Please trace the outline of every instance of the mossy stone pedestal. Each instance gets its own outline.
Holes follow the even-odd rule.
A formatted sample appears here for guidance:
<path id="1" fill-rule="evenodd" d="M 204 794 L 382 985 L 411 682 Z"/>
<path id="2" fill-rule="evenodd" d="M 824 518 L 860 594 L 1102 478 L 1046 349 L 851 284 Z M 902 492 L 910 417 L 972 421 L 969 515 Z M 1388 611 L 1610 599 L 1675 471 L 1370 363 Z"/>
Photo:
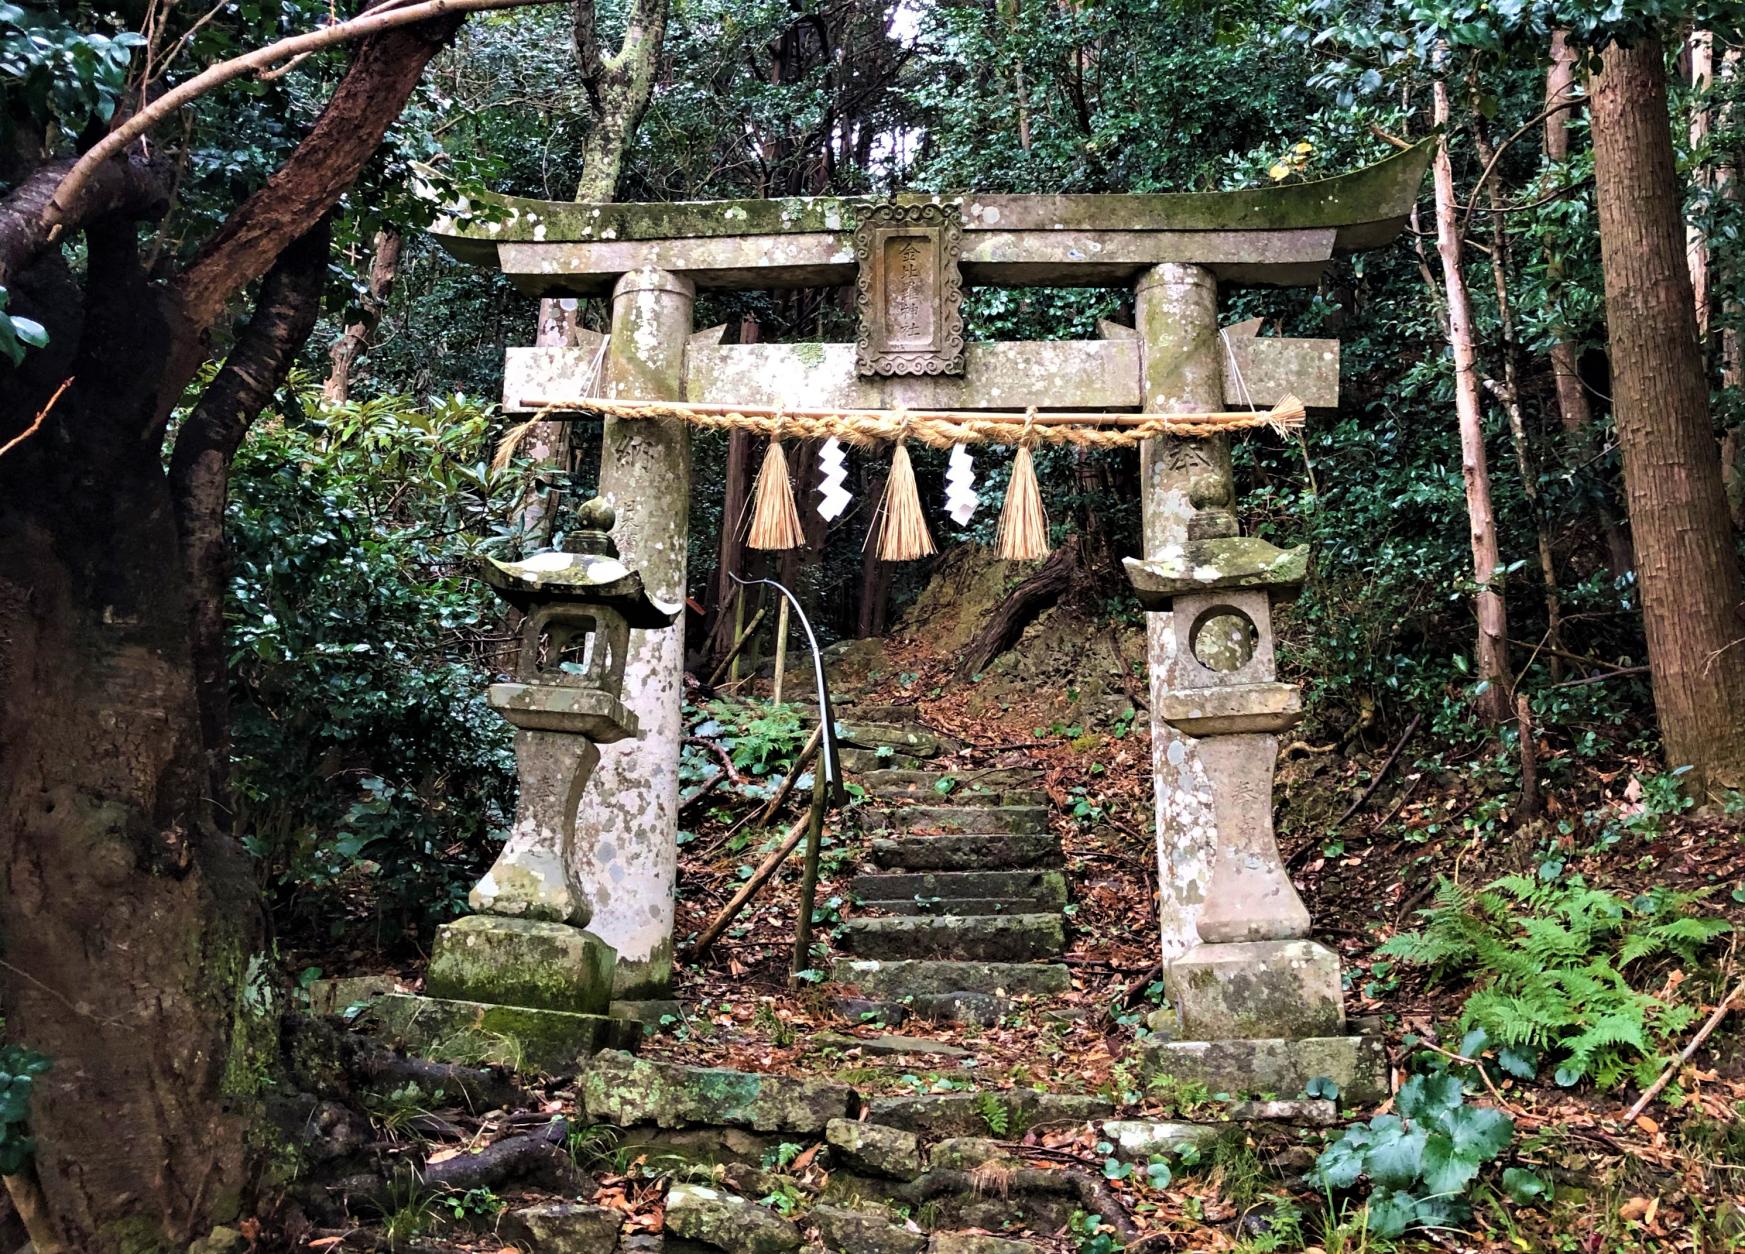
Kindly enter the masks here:
<path id="1" fill-rule="evenodd" d="M 590 932 L 564 923 L 478 915 L 440 926 L 426 980 L 427 996 L 394 995 L 374 1002 L 370 1014 L 401 1042 L 418 1053 L 459 1060 L 494 1061 L 527 1070 L 554 1073 L 574 1071 L 583 1060 L 604 1048 L 632 1048 L 640 1035 L 640 1026 L 608 1014 L 616 957 L 612 947 Z"/>

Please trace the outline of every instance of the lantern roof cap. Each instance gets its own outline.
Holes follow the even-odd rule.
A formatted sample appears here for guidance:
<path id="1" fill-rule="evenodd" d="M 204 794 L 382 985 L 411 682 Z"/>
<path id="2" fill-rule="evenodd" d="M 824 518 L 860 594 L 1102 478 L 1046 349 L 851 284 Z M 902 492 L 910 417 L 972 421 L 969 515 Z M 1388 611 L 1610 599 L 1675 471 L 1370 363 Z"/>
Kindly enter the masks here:
<path id="1" fill-rule="evenodd" d="M 505 600 L 524 612 L 536 604 L 560 602 L 597 604 L 618 611 L 632 628 L 653 629 L 671 624 L 681 608 L 650 597 L 639 574 L 624 566 L 608 533 L 616 518 L 608 502 L 595 498 L 577 509 L 577 527 L 569 531 L 564 549 L 548 549 L 511 563 L 486 556 L 481 565 L 481 576 Z"/>

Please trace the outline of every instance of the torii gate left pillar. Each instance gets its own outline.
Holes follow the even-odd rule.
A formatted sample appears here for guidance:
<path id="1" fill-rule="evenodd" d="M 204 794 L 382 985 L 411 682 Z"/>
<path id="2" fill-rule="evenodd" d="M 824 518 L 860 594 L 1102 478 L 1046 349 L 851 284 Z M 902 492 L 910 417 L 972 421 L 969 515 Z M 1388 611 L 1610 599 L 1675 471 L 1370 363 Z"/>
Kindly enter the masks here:
<path id="1" fill-rule="evenodd" d="M 671 627 L 631 632 L 622 701 L 641 723 L 643 737 L 600 746 L 601 758 L 591 787 L 582 798 L 576 825 L 579 880 L 593 901 L 592 929 L 619 952 L 613 992 L 617 1002 L 659 1000 L 669 991 L 672 971 L 683 687 L 684 622 L 682 613 Z M 690 444 L 687 424 L 672 420 L 608 420 L 604 424 L 599 492 L 617 512 L 613 538 L 627 564 L 640 571 L 649 594 L 660 602 L 682 605 L 685 599 L 690 489 Z M 612 328 L 605 355 L 604 384 L 609 397 L 678 401 L 684 397 L 685 355 L 691 328 L 696 286 L 688 279 L 651 266 L 624 273 L 612 292 Z"/>

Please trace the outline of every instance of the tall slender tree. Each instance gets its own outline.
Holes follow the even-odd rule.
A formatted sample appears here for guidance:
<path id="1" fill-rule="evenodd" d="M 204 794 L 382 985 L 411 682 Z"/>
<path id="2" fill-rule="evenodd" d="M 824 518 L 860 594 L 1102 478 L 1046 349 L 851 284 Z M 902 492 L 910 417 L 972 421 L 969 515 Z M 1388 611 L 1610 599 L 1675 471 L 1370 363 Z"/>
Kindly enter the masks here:
<path id="1" fill-rule="evenodd" d="M 1656 708 L 1669 765 L 1693 767 L 1697 786 L 1710 789 L 1745 784 L 1745 622 L 1740 615 L 1742 589 L 1709 410 L 1709 391 L 1698 337 L 1685 244 L 1681 188 L 1671 142 L 1664 49 L 1659 37 L 1647 33 L 1630 43 L 1607 46 L 1591 82 L 1591 118 L 1615 416 L 1634 540 Z"/>

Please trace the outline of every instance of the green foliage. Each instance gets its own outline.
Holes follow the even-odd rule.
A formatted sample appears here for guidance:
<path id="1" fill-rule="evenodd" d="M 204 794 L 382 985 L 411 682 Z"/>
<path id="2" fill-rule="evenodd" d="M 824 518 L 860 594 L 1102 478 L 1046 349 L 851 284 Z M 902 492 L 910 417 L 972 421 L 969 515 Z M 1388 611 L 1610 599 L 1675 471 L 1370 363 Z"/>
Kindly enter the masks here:
<path id="1" fill-rule="evenodd" d="M 1731 929 L 1724 920 L 1696 915 L 1700 894 L 1681 894 L 1658 888 L 1628 901 L 1587 885 L 1577 876 L 1553 883 L 1509 875 L 1480 890 L 1441 880 L 1433 906 L 1421 912 L 1425 927 L 1387 940 L 1377 952 L 1429 967 L 1436 976 L 1473 981 L 1459 1019 L 1463 1030 L 1480 1030 L 1500 1047 L 1499 1064 L 1509 1072 L 1531 1079 L 1543 1061 L 1554 1062 L 1556 1082 L 1568 1086 L 1587 1078 L 1603 1089 L 1634 1079 L 1644 1083 L 1661 1069 L 1666 1043 L 1690 1025 L 1697 1011 L 1688 1004 L 1662 1000 L 1632 985 L 1628 977 L 1648 959 L 1666 956 L 1694 966 L 1705 946 Z"/>
<path id="2" fill-rule="evenodd" d="M 494 427 L 488 410 L 459 396 L 424 404 L 399 396 L 328 409 L 304 389 L 295 408 L 260 420 L 236 458 L 228 518 L 233 558 L 229 627 L 233 681 L 235 828 L 260 862 L 262 877 L 281 905 L 296 905 L 297 917 L 341 919 L 362 900 L 394 928 L 431 923 L 453 915 L 507 827 L 513 770 L 511 731 L 485 704 L 483 693 L 505 639 L 495 599 L 472 572 L 480 554 L 513 552 L 518 539 L 498 521 L 512 516 L 520 478 L 487 467 Z"/>
<path id="3" fill-rule="evenodd" d="M 978 1094 L 976 1101 L 976 1109 L 979 1116 L 992 1134 L 998 1138 L 1008 1135 L 1011 1125 L 1011 1112 L 1005 1101 L 996 1093 L 991 1091 L 985 1091 Z"/>
<path id="4" fill-rule="evenodd" d="M 759 775 L 766 775 L 787 769 L 812 730 L 803 723 L 796 709 L 788 705 L 774 706 L 761 703 L 738 703 L 717 700 L 708 708 L 723 730 L 721 737 L 736 768 Z"/>
<path id="5" fill-rule="evenodd" d="M 27 1048 L 11 1043 L 0 1046 L 0 1175 L 14 1174 L 24 1167 L 34 1152 L 35 1142 L 26 1132 L 35 1078 L 49 1070 L 53 1064 L 47 1057 Z"/>
<path id="6" fill-rule="evenodd" d="M 1445 1228 L 1465 1222 L 1471 1211 L 1466 1195 L 1482 1168 L 1502 1155 L 1514 1135 L 1513 1119 L 1499 1109 L 1467 1105 L 1461 1080 L 1452 1074 L 1416 1075 L 1402 1085 L 1394 1103 L 1398 1114 L 1385 1114 L 1349 1128 L 1320 1154 L 1313 1172 L 1314 1181 L 1327 1190 L 1347 1190 L 1367 1178 L 1371 1187 L 1367 1205 L 1367 1227 L 1378 1236 L 1396 1237 L 1416 1227 Z M 1524 1190 L 1523 1172 L 1512 1177 Z"/>
<path id="7" fill-rule="evenodd" d="M 28 347 L 44 347 L 48 342 L 48 334 L 43 325 L 33 319 L 8 313 L 6 309 L 8 294 L 4 286 L 0 284 L 0 353 L 15 366 L 22 362 Z"/>
<path id="8" fill-rule="evenodd" d="M 133 32 L 107 33 L 75 30 L 55 11 L 0 2 L 0 97 L 16 111 L 0 109 L 0 139 L 10 138 L 21 112 L 34 124 L 72 139 L 95 123 L 108 123 L 124 90 L 133 49 L 146 43 L 142 36 Z"/>

